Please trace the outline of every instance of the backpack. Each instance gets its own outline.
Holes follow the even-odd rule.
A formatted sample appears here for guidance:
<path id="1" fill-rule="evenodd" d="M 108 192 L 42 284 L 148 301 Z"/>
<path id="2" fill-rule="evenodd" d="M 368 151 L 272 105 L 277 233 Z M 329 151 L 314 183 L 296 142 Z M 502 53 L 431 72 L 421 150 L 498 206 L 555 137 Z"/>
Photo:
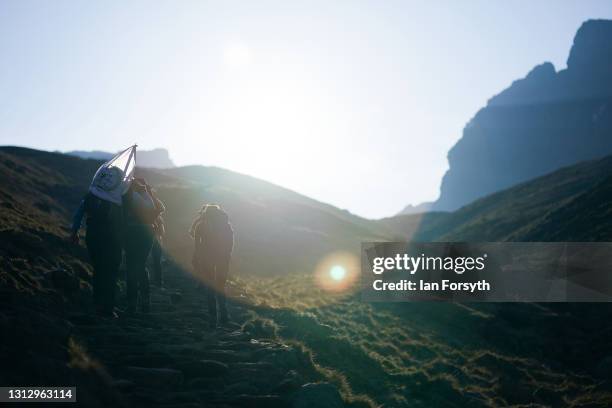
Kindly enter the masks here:
<path id="1" fill-rule="evenodd" d="M 102 224 L 110 222 L 110 217 L 111 207 L 113 204 L 108 201 L 99 198 L 88 192 L 84 199 L 84 209 L 87 216 L 87 224 Z"/>
<path id="2" fill-rule="evenodd" d="M 128 216 L 134 221 L 141 224 L 148 224 L 150 225 L 154 223 L 161 212 L 151 195 L 145 191 L 139 191 L 129 190 L 126 196 L 126 205 L 128 212 Z"/>

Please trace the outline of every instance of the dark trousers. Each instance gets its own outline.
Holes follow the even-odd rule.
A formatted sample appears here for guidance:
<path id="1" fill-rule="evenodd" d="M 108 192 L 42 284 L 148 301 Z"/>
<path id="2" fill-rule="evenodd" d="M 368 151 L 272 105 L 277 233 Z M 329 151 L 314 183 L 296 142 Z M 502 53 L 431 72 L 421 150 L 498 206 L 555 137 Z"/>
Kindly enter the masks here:
<path id="1" fill-rule="evenodd" d="M 148 307 L 150 301 L 148 273 L 146 269 L 146 261 L 151 250 L 153 238 L 149 230 L 143 226 L 130 226 L 126 228 L 125 244 L 125 248 L 127 272 L 127 298 L 129 308 L 135 308 L 140 293 L 140 302 L 144 307 Z"/>
<path id="2" fill-rule="evenodd" d="M 106 313 L 111 313 L 115 305 L 115 299 L 116 283 L 119 267 L 121 260 L 121 246 L 116 232 L 111 228 L 107 226 L 96 226 L 92 225 L 87 227 L 86 240 L 87 248 L 94 271 L 92 284 L 93 290 L 94 303 L 97 310 Z"/>
<path id="3" fill-rule="evenodd" d="M 161 288 L 163 282 L 162 273 L 161 256 L 162 258 L 162 248 L 159 239 L 154 239 L 151 251 L 152 263 L 152 283 L 157 286 Z"/>
<path id="4" fill-rule="evenodd" d="M 209 315 L 209 320 L 211 324 L 217 324 L 218 320 L 224 322 L 228 320 L 226 303 L 225 286 L 227 280 L 229 269 L 229 258 L 210 259 L 203 261 L 202 270 L 207 296 Z"/>

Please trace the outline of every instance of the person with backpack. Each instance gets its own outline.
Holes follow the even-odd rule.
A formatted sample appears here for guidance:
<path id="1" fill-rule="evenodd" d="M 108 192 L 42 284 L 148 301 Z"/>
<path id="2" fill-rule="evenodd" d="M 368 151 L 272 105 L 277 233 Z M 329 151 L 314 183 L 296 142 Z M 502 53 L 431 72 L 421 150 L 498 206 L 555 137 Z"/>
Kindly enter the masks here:
<path id="1" fill-rule="evenodd" d="M 96 313 L 105 317 L 117 317 L 115 310 L 115 300 L 116 282 L 122 255 L 121 250 L 120 235 L 121 209 L 117 204 L 101 199 L 88 191 L 82 200 L 73 218 L 70 237 L 71 242 L 79 244 L 79 231 L 81 227 L 83 217 L 86 216 L 86 245 L 93 268 L 93 278 L 92 282 L 94 302 Z"/>
<path id="2" fill-rule="evenodd" d="M 139 304 L 141 312 L 148 313 L 150 309 L 149 277 L 146 268 L 146 262 L 151 250 L 153 242 L 153 224 L 162 211 L 163 205 L 159 200 L 155 199 L 150 187 L 143 178 L 135 178 L 127 192 L 123 197 L 123 205 L 124 235 L 127 272 L 127 293 L 128 313 L 135 313 L 137 304 Z"/>
<path id="3" fill-rule="evenodd" d="M 207 293 L 209 317 L 209 324 L 211 328 L 216 328 L 218 323 L 225 324 L 229 321 L 226 303 L 225 286 L 229 271 L 229 266 L 234 240 L 233 230 L 229 220 L 228 214 L 217 205 L 208 204 L 204 207 L 194 230 L 195 249 L 194 254 L 194 264 L 204 281 Z"/>

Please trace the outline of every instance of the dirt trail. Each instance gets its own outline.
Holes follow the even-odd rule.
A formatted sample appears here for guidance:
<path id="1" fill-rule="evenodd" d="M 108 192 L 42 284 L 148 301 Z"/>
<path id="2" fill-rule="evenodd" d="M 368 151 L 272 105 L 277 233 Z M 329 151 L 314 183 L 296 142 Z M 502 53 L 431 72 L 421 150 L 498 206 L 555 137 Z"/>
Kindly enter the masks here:
<path id="1" fill-rule="evenodd" d="M 318 380 L 309 358 L 299 350 L 275 340 L 258 338 L 241 327 L 254 313 L 236 301 L 230 301 L 229 308 L 232 323 L 214 331 L 207 327 L 206 298 L 202 290 L 197 289 L 193 280 L 175 270 L 167 276 L 167 289 L 153 289 L 150 314 L 121 315 L 118 319 L 99 319 L 87 314 L 73 314 L 70 319 L 75 326 L 77 341 L 85 346 L 89 354 L 103 364 L 113 379 L 113 385 L 124 397 L 129 406 L 156 407 L 280 407 L 299 406 L 305 394 L 317 394 L 302 385 Z"/>

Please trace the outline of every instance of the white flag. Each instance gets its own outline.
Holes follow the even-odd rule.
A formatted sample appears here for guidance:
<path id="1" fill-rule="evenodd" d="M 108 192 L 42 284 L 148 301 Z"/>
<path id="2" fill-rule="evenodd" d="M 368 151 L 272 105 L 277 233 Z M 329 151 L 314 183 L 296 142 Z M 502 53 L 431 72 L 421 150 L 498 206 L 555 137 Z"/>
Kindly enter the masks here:
<path id="1" fill-rule="evenodd" d="M 95 174 L 89 189 L 92 194 L 101 199 L 121 205 L 122 201 L 122 196 L 128 189 L 132 180 L 136 161 L 136 145 L 133 145 L 116 155 L 100 167 Z"/>

